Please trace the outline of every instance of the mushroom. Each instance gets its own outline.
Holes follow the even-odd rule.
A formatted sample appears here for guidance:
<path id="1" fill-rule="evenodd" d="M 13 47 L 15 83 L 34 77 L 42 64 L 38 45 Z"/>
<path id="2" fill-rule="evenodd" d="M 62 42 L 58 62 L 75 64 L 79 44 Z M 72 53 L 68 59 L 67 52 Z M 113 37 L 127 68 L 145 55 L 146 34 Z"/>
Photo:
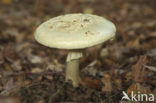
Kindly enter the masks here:
<path id="1" fill-rule="evenodd" d="M 66 73 L 65 77 L 66 81 L 67 81 L 71 80 L 74 87 L 77 87 L 78 85 L 79 71 L 79 65 L 80 59 L 83 55 L 82 50 L 83 52 L 83 49 L 97 45 L 115 37 L 116 28 L 114 24 L 106 19 L 102 17 L 90 14 L 85 14 L 77 13 L 75 14 L 68 14 L 55 17 L 45 22 L 38 27 L 35 32 L 35 39 L 41 44 L 52 48 L 65 49 L 69 50 L 68 55 L 66 60 L 67 64 Z"/>

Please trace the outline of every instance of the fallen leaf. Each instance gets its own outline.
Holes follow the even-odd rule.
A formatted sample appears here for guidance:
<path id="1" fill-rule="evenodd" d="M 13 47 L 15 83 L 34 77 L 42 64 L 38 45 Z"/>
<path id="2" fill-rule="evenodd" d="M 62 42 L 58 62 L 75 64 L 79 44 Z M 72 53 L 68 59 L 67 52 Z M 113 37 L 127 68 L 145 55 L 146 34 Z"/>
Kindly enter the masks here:
<path id="1" fill-rule="evenodd" d="M 22 69 L 21 63 L 20 60 L 16 60 L 18 61 L 14 61 L 12 65 L 11 65 L 14 70 L 19 71 Z"/>
<path id="2" fill-rule="evenodd" d="M 31 73 L 39 73 L 44 71 L 40 68 L 32 68 Z"/>
<path id="3" fill-rule="evenodd" d="M 0 103 L 21 103 L 20 99 L 13 97 L 0 97 Z"/>
<path id="4" fill-rule="evenodd" d="M 151 93 L 150 87 L 146 85 L 143 85 L 139 83 L 134 83 L 130 85 L 127 91 L 127 94 L 130 95 L 131 95 L 132 90 L 134 93 L 135 94 L 139 93 L 138 92 L 142 93 L 147 94 Z"/>
<path id="5" fill-rule="evenodd" d="M 109 74 L 105 73 L 104 72 L 103 78 L 101 80 L 103 84 L 102 89 L 103 92 L 112 92 L 113 89 L 111 80 L 111 76 Z"/>
<path id="6" fill-rule="evenodd" d="M 15 87 L 13 78 L 10 78 L 6 84 L 5 83 L 4 90 L 0 93 L 3 95 L 7 95 L 11 92 L 14 87 Z"/>
<path id="7" fill-rule="evenodd" d="M 63 66 L 60 64 L 57 65 L 52 63 L 48 63 L 46 69 L 47 70 L 49 70 L 57 72 L 62 72 L 63 70 Z"/>
<path id="8" fill-rule="evenodd" d="M 121 89 L 122 87 L 122 80 L 118 78 L 116 78 L 115 77 L 114 82 L 118 89 Z"/>
<path id="9" fill-rule="evenodd" d="M 148 42 L 146 42 L 141 45 L 141 49 L 144 50 L 148 50 L 156 47 L 156 39 L 154 38 L 152 39 Z"/>
<path id="10" fill-rule="evenodd" d="M 4 87 L 3 85 L 3 90 L 0 94 L 4 96 L 7 96 L 11 93 L 16 92 L 23 86 L 24 86 L 23 82 L 21 78 L 17 78 L 21 80 L 16 81 L 12 78 L 8 78 L 10 79 L 4 84 L 3 83 Z"/>
<path id="11" fill-rule="evenodd" d="M 95 60 L 92 62 L 87 66 L 83 69 L 83 72 L 90 74 L 88 75 L 96 76 L 97 72 L 97 68 L 96 70 L 95 66 L 97 62 L 97 60 Z"/>
<path id="12" fill-rule="evenodd" d="M 140 28 L 143 24 L 141 23 L 143 22 L 134 22 L 132 25 L 133 28 L 136 29 Z"/>
<path id="13" fill-rule="evenodd" d="M 154 49 L 152 49 L 147 51 L 147 55 L 151 57 L 155 57 L 156 59 L 156 48 Z"/>
<path id="14" fill-rule="evenodd" d="M 32 55 L 28 57 L 32 64 L 33 62 L 34 64 L 37 63 L 42 63 L 42 58 L 40 56 L 34 55 Z"/>
<path id="15" fill-rule="evenodd" d="M 7 71 L 11 71 L 12 69 L 10 64 L 6 63 L 2 64 L 4 65 L 4 69 Z"/>
<path id="16" fill-rule="evenodd" d="M 45 103 L 45 102 L 42 98 L 41 100 L 38 100 L 34 103 Z"/>
<path id="17" fill-rule="evenodd" d="M 133 73 L 133 78 L 134 82 L 145 82 L 146 72 L 145 71 L 145 67 L 142 65 L 146 65 L 147 61 L 147 57 L 145 56 L 140 56 L 139 60 L 138 61 L 135 65 L 132 66 L 132 73 L 133 71 L 132 75 Z"/>
<path id="18" fill-rule="evenodd" d="M 103 48 L 100 53 L 100 56 L 103 57 L 104 57 L 108 56 L 109 52 L 107 48 Z"/>
<path id="19" fill-rule="evenodd" d="M 25 86 L 30 85 L 31 81 L 29 80 L 25 80 L 24 83 Z"/>
<path id="20" fill-rule="evenodd" d="M 100 88 L 100 84 L 99 80 L 93 79 L 95 80 L 90 79 L 92 78 L 86 77 L 84 81 L 85 81 L 86 85 L 91 88 Z"/>
<path id="21" fill-rule="evenodd" d="M 12 0 L 2 0 L 1 2 L 4 4 L 10 4 L 14 1 Z"/>
<path id="22" fill-rule="evenodd" d="M 156 67 L 152 66 L 150 66 L 144 65 L 145 67 L 152 71 L 156 72 Z"/>
<path id="23" fill-rule="evenodd" d="M 136 83 L 132 84 L 131 84 L 127 90 L 127 94 L 130 96 L 132 91 L 136 94 L 138 92 L 137 85 Z"/>
<path id="24" fill-rule="evenodd" d="M 120 45 L 118 42 L 117 44 L 113 44 L 112 46 L 107 49 L 109 49 L 109 53 L 111 56 L 112 57 L 118 60 L 122 60 L 123 56 L 124 58 L 124 53 L 127 52 L 129 52 L 129 49 L 123 46 L 124 45 L 120 43 Z"/>
<path id="25" fill-rule="evenodd" d="M 3 54 L 4 58 L 5 58 L 11 62 L 12 62 L 18 59 L 18 56 L 14 49 L 12 45 L 8 45 L 10 46 L 6 46 L 2 52 L 3 52 Z"/>
<path id="26" fill-rule="evenodd" d="M 156 37 L 156 31 L 153 32 L 149 34 L 151 38 L 152 37 Z"/>
<path id="27" fill-rule="evenodd" d="M 53 77 L 49 75 L 47 75 L 46 78 L 50 80 L 53 80 Z"/>
<path id="28" fill-rule="evenodd" d="M 139 49 L 140 47 L 140 40 L 138 39 L 134 39 L 136 40 L 127 41 L 126 46 L 128 48 L 135 48 Z"/>

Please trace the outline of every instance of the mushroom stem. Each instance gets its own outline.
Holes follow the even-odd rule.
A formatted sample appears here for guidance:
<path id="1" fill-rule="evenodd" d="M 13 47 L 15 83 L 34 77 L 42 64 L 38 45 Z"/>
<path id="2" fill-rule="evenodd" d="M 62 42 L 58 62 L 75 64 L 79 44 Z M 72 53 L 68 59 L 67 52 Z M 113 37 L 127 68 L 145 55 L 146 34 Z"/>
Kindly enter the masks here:
<path id="1" fill-rule="evenodd" d="M 66 81 L 67 81 L 71 80 L 73 85 L 73 87 L 77 87 L 78 85 L 79 71 L 79 60 L 82 56 L 82 51 L 78 50 L 71 50 L 73 51 L 69 51 L 66 62 L 67 62 L 66 75 Z"/>

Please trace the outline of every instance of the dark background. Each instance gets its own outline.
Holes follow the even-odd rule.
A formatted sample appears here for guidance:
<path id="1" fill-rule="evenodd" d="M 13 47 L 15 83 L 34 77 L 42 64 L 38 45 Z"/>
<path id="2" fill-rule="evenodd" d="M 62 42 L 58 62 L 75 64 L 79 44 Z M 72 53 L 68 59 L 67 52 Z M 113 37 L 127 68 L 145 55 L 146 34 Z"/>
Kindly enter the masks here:
<path id="1" fill-rule="evenodd" d="M 132 90 L 136 93 L 140 92 L 150 94 L 156 94 L 156 0 L 0 0 L 0 103 L 56 103 L 56 102 L 67 103 L 123 103 L 122 99 L 122 90 L 130 94 Z M 80 73 L 80 84 L 79 88 L 73 88 L 70 83 L 64 83 L 65 67 L 65 63 L 67 52 L 66 50 L 61 50 L 45 47 L 39 44 L 34 40 L 34 36 L 33 34 L 38 25 L 51 18 L 60 15 L 67 14 L 69 13 L 89 13 L 102 16 L 112 21 L 117 26 L 117 34 L 115 40 L 90 48 L 85 50 L 85 57 L 81 58 Z M 133 102 L 125 102 L 124 103 L 131 103 Z M 10 102 L 6 101 L 10 99 Z"/>

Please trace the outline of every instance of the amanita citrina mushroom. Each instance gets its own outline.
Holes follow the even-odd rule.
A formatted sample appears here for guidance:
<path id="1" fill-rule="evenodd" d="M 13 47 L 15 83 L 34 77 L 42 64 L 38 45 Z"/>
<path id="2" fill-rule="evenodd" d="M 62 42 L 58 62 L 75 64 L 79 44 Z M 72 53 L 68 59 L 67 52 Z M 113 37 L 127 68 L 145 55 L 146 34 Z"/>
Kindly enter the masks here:
<path id="1" fill-rule="evenodd" d="M 67 64 L 66 73 L 65 77 L 66 81 L 67 81 L 71 80 L 73 84 L 74 87 L 77 87 L 78 85 L 79 69 L 79 59 L 83 56 L 82 54 L 82 50 L 85 48 L 91 47 L 97 45 L 106 41 L 113 38 L 115 36 L 116 28 L 114 24 L 106 19 L 102 17 L 90 14 L 84 14 L 78 13 L 76 14 L 68 14 L 56 17 L 53 18 L 43 23 L 36 29 L 35 34 L 35 39 L 41 44 L 52 48 L 65 49 L 69 50 L 69 52 L 66 60 Z"/>

